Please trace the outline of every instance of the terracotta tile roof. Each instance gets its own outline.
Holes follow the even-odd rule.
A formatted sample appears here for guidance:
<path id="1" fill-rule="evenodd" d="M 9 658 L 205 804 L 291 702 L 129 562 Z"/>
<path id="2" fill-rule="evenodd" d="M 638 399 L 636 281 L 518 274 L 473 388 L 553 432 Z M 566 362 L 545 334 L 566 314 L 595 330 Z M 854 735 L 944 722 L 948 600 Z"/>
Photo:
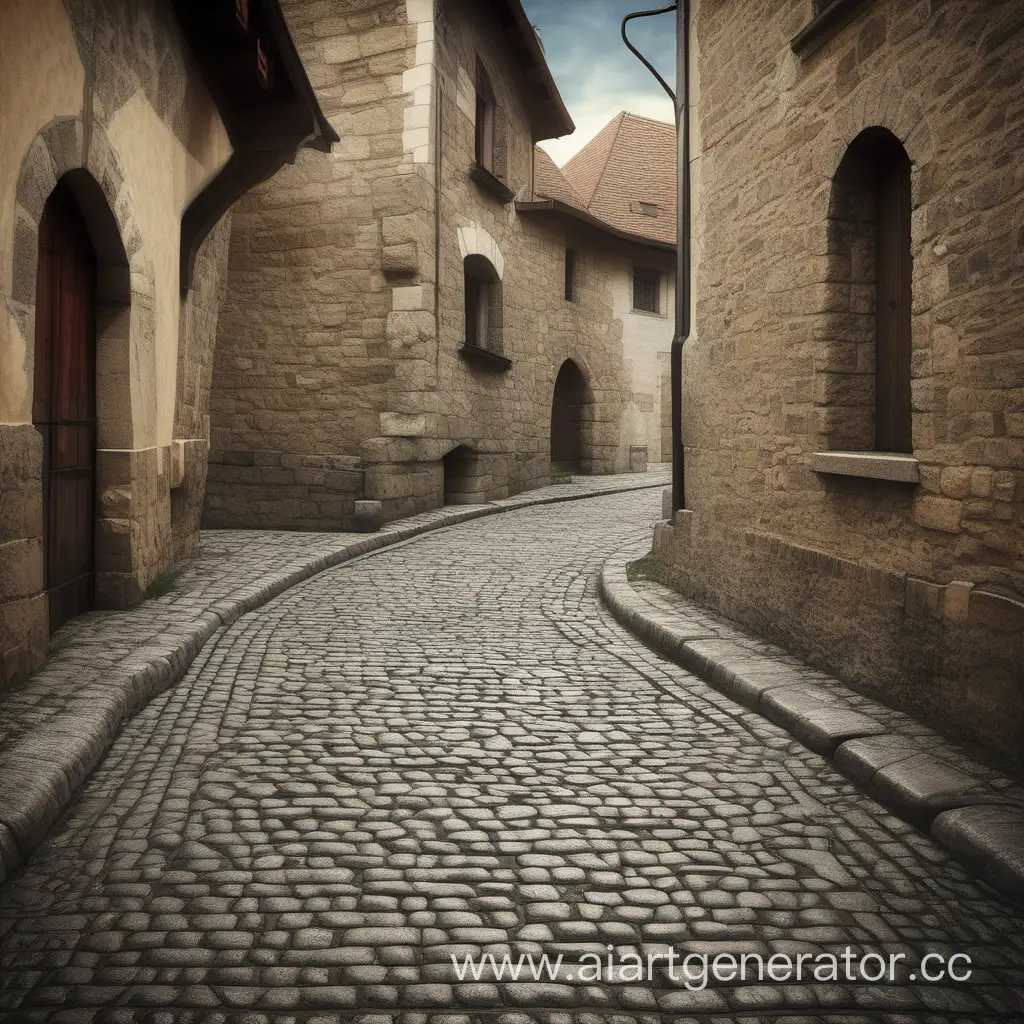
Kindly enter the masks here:
<path id="1" fill-rule="evenodd" d="M 565 165 L 560 175 L 575 193 L 587 212 L 617 229 L 665 243 L 676 243 L 677 186 L 676 169 L 676 133 L 675 126 L 623 111 Z M 545 180 L 550 181 L 550 172 L 544 171 Z"/>
<path id="2" fill-rule="evenodd" d="M 555 199 L 581 209 L 586 209 L 586 205 L 573 187 L 564 176 L 552 159 L 543 149 L 535 147 L 534 193 L 539 196 Z"/>

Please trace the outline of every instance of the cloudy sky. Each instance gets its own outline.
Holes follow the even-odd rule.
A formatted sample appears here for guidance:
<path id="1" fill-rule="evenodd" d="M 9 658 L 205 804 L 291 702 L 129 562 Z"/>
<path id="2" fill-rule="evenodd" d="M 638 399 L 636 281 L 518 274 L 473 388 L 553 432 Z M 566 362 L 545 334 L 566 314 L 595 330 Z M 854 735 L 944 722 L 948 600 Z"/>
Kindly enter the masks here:
<path id="1" fill-rule="evenodd" d="M 524 9 L 540 33 L 551 70 L 577 129 L 572 136 L 541 144 L 561 166 L 622 109 L 671 123 L 674 118 L 671 101 L 643 65 L 626 49 L 619 34 L 622 17 L 634 11 L 664 6 L 669 0 L 522 0 Z M 630 23 L 629 37 L 674 88 L 675 64 L 675 15 L 671 13 L 654 18 L 640 19 Z"/>

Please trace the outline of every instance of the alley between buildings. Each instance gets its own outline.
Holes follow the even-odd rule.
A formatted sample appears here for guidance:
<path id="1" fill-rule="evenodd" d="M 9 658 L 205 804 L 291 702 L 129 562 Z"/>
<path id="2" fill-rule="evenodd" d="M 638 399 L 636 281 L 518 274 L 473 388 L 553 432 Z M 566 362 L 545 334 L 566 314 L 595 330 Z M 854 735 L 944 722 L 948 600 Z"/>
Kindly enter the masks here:
<path id="1" fill-rule="evenodd" d="M 692 1020 L 963 1021 L 1024 1019 L 1024 930 L 1019 912 L 968 876 L 927 838 L 861 794 L 820 757 L 639 644 L 599 608 L 594 576 L 608 554 L 643 541 L 660 512 L 660 491 L 648 490 L 520 510 L 443 530 L 316 576 L 221 631 L 200 655 L 185 679 L 133 718 L 44 845 L 0 892 L 0 1019 L 15 1021 L 426 1021 L 434 1013 L 448 1021 L 583 1022 L 614 1013 L 616 1020 Z M 891 983 L 712 984 L 694 991 L 660 973 L 640 982 L 570 978 L 458 981 L 451 954 L 546 952 L 571 964 L 610 947 L 617 962 L 656 950 L 744 953 L 905 952 L 907 969 Z M 928 952 L 969 954 L 974 975 L 964 984 L 910 980 L 913 965 Z"/>

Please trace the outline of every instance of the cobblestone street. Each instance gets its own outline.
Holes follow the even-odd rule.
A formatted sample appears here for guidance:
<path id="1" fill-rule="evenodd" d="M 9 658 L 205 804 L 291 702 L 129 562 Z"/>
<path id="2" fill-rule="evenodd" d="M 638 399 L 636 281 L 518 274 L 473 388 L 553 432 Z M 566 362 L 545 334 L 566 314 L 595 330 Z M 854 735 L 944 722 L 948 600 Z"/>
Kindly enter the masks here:
<path id="1" fill-rule="evenodd" d="M 661 491 L 649 490 L 519 510 L 438 531 L 317 575 L 222 630 L 203 649 L 186 677 L 132 719 L 49 838 L 0 893 L 0 1018 L 13 1021 L 363 1021 L 423 1024 L 434 1014 L 451 1024 L 493 1014 L 499 1024 L 677 1020 L 1024 1021 L 1024 916 L 971 878 L 928 838 L 884 810 L 784 732 L 643 647 L 599 608 L 594 577 L 611 552 L 644 542 L 661 510 Z M 625 965 L 631 952 L 840 953 L 847 948 L 907 956 L 896 982 L 713 983 L 696 991 L 662 973 L 640 983 L 618 975 L 583 982 L 573 967 L 589 952 Z M 565 955 L 555 978 L 459 982 L 450 957 L 484 952 Z M 914 967 L 928 953 L 968 953 L 975 970 L 966 984 L 922 983 Z"/>

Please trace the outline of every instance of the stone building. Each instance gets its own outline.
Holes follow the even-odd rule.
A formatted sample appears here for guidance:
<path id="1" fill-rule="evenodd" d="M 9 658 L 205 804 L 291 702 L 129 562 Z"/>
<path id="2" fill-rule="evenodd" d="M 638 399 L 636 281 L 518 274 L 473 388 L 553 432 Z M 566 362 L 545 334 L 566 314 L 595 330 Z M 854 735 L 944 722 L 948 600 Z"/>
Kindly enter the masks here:
<path id="1" fill-rule="evenodd" d="M 671 402 L 669 356 L 674 327 L 677 188 L 675 169 L 676 137 L 675 126 L 622 111 L 560 170 L 539 150 L 534 193 L 557 201 L 559 211 L 576 229 L 574 258 L 596 261 L 606 266 L 611 284 L 614 319 L 622 323 L 622 340 L 630 391 L 621 426 L 621 439 L 632 447 L 645 447 L 650 461 L 671 461 Z M 521 214 L 527 209 L 525 204 L 517 205 Z"/>
<path id="2" fill-rule="evenodd" d="M 349 528 L 355 499 L 378 499 L 387 520 L 449 503 L 491 500 L 549 482 L 552 462 L 595 474 L 628 469 L 631 445 L 659 445 L 660 385 L 653 354 L 636 370 L 624 349 L 623 313 L 629 311 L 628 281 L 605 252 L 632 245 L 638 263 L 664 280 L 674 255 L 664 238 L 603 222 L 578 200 L 564 208 L 534 191 L 535 143 L 573 131 L 536 34 L 516 0 L 480 4 L 466 0 L 350 0 L 327 16 L 322 6 L 290 0 L 283 9 L 324 108 L 344 140 L 330 156 L 310 152 L 249 195 L 234 212 L 226 300 L 220 317 L 212 389 L 212 443 L 204 523 L 213 527 Z M 667 287 L 660 287 L 654 319 L 667 330 Z M 661 203 L 660 195 L 629 198 Z M 644 226 L 667 222 L 647 216 Z"/>
<path id="3" fill-rule="evenodd" d="M 326 148 L 335 136 L 320 113 L 275 0 L 243 0 L 220 9 L 190 2 L 105 4 L 92 0 L 6 0 L 0 19 L 0 684 L 32 668 L 44 655 L 50 632 L 66 619 L 92 607 L 121 607 L 138 601 L 155 575 L 196 549 L 207 451 L 209 371 L 227 259 L 228 232 L 222 217 L 241 190 L 273 173 L 306 142 Z"/>
<path id="4" fill-rule="evenodd" d="M 694 4 L 694 220 L 696 320 L 685 363 L 686 511 L 658 532 L 657 545 L 670 579 L 680 588 L 872 693 L 1018 758 L 1024 748 L 1024 170 L 1020 158 L 1024 113 L 1019 80 L 1024 60 L 1024 18 L 1018 3 L 859 0 L 711 3 Z"/>

